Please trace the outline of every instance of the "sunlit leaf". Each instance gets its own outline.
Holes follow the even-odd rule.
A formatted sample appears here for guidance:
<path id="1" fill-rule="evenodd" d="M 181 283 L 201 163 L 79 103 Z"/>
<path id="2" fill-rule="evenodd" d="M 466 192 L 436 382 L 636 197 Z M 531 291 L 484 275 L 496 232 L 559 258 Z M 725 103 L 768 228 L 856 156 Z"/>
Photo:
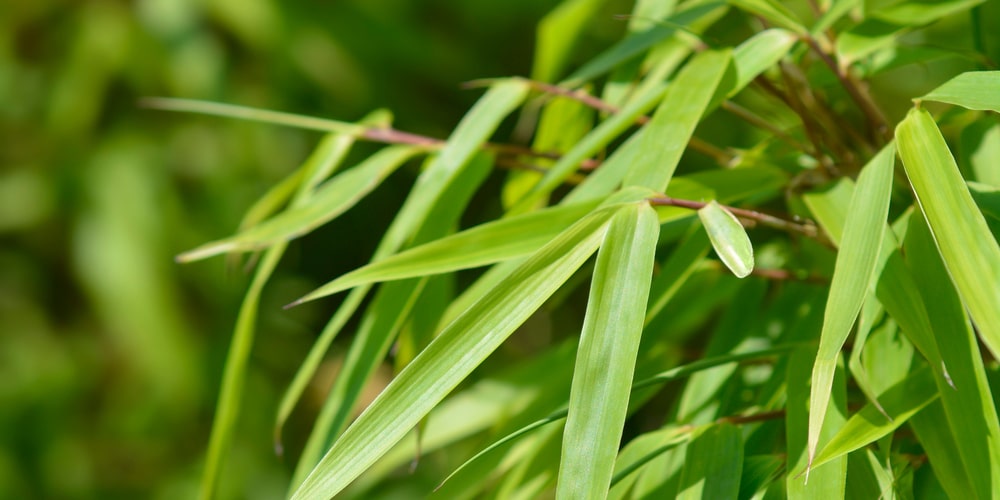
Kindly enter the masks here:
<path id="1" fill-rule="evenodd" d="M 595 498 L 605 496 L 610 484 L 629 401 L 629 394 L 645 313 L 659 228 L 656 212 L 646 202 L 619 209 L 612 220 L 598 255 L 574 373 L 564 437 L 557 498 Z"/>
<path id="2" fill-rule="evenodd" d="M 698 214 L 707 232 L 716 253 L 727 267 L 738 277 L 742 278 L 747 276 L 752 270 L 754 265 L 753 248 L 744 228 L 736 217 L 713 200 L 698 210 Z"/>
<path id="3" fill-rule="evenodd" d="M 398 441 L 537 309 L 597 248 L 604 237 L 608 221 L 613 214 L 605 211 L 596 213 L 580 221 L 538 252 L 449 325 L 422 353 L 407 366 L 337 441 L 292 496 L 296 498 L 328 498 L 339 492 Z"/>
<path id="4" fill-rule="evenodd" d="M 342 173 L 318 188 L 309 201 L 277 215 L 232 237 L 207 244 L 178 256 L 176 260 L 184 262 L 202 259 L 225 252 L 255 250 L 300 236 L 333 219 L 345 212 L 378 186 L 383 180 L 412 157 L 420 152 L 418 148 L 410 146 L 390 146 L 372 156 L 356 167 Z"/>
<path id="5" fill-rule="evenodd" d="M 681 473 L 679 490 L 676 498 L 685 500 L 727 498 L 735 498 L 739 490 L 743 464 L 743 433 L 736 427 L 726 424 L 718 424 L 707 428 L 689 444 L 684 467 Z"/>
<path id="6" fill-rule="evenodd" d="M 922 97 L 918 100 L 935 101 L 958 105 L 972 110 L 987 110 L 1000 113 L 1000 92 L 996 89 L 1000 88 L 1000 71 L 978 71 L 963 73 L 953 78 Z"/>
<path id="7" fill-rule="evenodd" d="M 636 162 L 623 181 L 625 186 L 636 185 L 659 191 L 665 190 L 696 126 L 705 112 L 731 61 L 732 54 L 728 51 L 709 51 L 698 55 L 684 67 L 672 82 L 650 122 L 646 125 L 641 146 Z"/>
<path id="8" fill-rule="evenodd" d="M 923 368 L 913 373 L 907 378 L 884 393 L 880 399 L 884 409 L 893 419 L 887 419 L 871 402 L 852 416 L 817 454 L 812 465 L 817 467 L 871 443 L 894 430 L 904 423 L 915 413 L 919 411 L 938 397 L 937 389 L 930 369 Z"/>
<path id="9" fill-rule="evenodd" d="M 937 246 L 960 295 L 978 329 L 981 338 L 995 356 L 1000 356 L 1000 248 L 991 233 L 983 215 L 976 206 L 941 133 L 927 111 L 914 108 L 897 128 L 899 151 L 922 213 L 927 221 Z"/>
<path id="10" fill-rule="evenodd" d="M 895 156 L 895 148 L 891 143 L 866 165 L 859 178 L 847 215 L 845 228 L 841 241 L 824 316 L 819 348 L 812 374 L 810 401 L 808 452 L 810 465 L 816 452 L 830 395 L 831 385 L 842 347 L 860 310 L 870 284 L 875 281 L 874 272 L 886 225 Z"/>

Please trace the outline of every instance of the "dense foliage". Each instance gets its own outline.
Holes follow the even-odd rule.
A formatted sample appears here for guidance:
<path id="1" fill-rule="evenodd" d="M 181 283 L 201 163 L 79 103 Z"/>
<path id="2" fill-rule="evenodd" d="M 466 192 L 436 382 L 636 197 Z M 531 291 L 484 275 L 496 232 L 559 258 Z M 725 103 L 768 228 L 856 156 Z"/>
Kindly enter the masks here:
<path id="1" fill-rule="evenodd" d="M 294 498 L 362 497 L 519 498 L 850 498 L 911 497 L 994 498 L 1000 491 L 1000 433 L 994 389 L 1000 381 L 1000 135 L 999 6 L 978 0 L 891 1 L 639 0 L 617 22 L 619 39 L 598 47 L 592 34 L 619 4 L 594 0 L 564 0 L 540 20 L 529 76 L 475 80 L 466 85 L 482 95 L 446 135 L 413 128 L 381 108 L 351 122 L 209 101 L 149 97 L 143 107 L 241 118 L 327 133 L 307 158 L 248 205 L 235 234 L 178 254 L 181 263 L 226 254 L 230 269 L 252 269 L 226 356 L 210 438 L 205 441 L 200 496 L 251 494 L 225 478 L 274 466 L 241 463 L 246 443 L 266 444 L 270 435 L 242 422 L 273 421 L 273 444 L 291 473 L 267 483 Z M 255 354 L 279 346 L 267 317 L 320 319 L 311 349 L 266 360 L 296 372 L 278 402 L 261 403 Z M 281 264 L 297 254 L 335 257 L 305 261 L 311 282 L 281 283 Z M 196 372 L 136 361 L 152 372 L 192 378 L 162 400 L 193 397 Z M 107 316 L 125 318 L 147 295 L 117 288 Z M 164 351 L 163 338 L 149 331 L 152 354 Z M 99 253 L 110 273 L 121 268 L 114 255 Z M 353 252 L 370 263 L 343 263 Z"/>

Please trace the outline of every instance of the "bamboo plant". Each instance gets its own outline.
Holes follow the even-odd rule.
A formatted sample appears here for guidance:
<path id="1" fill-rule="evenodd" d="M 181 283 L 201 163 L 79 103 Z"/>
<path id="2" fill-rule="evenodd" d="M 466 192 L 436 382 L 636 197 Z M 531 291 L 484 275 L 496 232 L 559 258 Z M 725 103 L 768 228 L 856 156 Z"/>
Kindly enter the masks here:
<path id="1" fill-rule="evenodd" d="M 573 43 L 601 10 L 600 0 L 566 0 L 539 23 L 532 75 L 484 80 L 467 85 L 482 95 L 446 139 L 393 128 L 391 114 L 379 110 L 354 123 L 202 102 L 154 98 L 149 106 L 270 122 L 327 132 L 308 161 L 260 198 L 235 234 L 184 253 L 178 261 L 252 253 L 254 275 L 236 322 L 206 460 L 201 496 L 211 498 L 228 459 L 253 344 L 261 292 L 290 242 L 348 211 L 399 168 L 421 162 L 403 205 L 385 233 L 344 236 L 380 240 L 369 264 L 337 277 L 304 297 L 288 297 L 289 306 L 345 293 L 276 410 L 275 439 L 280 446 L 286 422 L 339 335 L 348 347 L 338 374 L 291 474 L 290 498 L 377 497 L 393 489 L 440 498 L 895 498 L 941 494 L 960 499 L 1000 497 L 1000 432 L 994 395 L 1000 354 L 1000 74 L 979 36 L 998 21 L 983 17 L 978 0 L 939 0 L 934 2 L 637 0 L 620 40 L 579 65 Z M 923 94 L 876 93 L 870 82 L 882 74 L 939 57 L 933 49 L 903 42 L 943 19 L 967 24 L 973 40 L 964 55 L 971 71 L 933 75 L 934 90 Z M 362 390 L 386 363 L 396 374 L 359 416 L 354 413 Z M 469 223 L 467 209 L 475 198 L 496 198 L 495 216 Z M 351 147 L 362 140 L 386 145 L 357 164 L 345 164 Z M 504 350 L 512 335 L 545 335 L 528 353 Z M 499 170 L 504 179 L 501 189 L 484 182 Z"/>

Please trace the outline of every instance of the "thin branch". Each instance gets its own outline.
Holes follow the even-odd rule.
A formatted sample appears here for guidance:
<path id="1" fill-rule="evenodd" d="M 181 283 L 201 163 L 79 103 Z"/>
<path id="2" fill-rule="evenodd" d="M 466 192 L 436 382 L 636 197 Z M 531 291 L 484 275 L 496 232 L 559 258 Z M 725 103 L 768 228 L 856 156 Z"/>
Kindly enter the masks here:
<path id="1" fill-rule="evenodd" d="M 812 150 L 806 145 L 797 140 L 770 122 L 747 109 L 731 101 L 727 100 L 722 102 L 721 109 L 730 113 L 757 127 L 765 130 L 792 147 L 807 154 L 811 154 Z"/>
<path id="2" fill-rule="evenodd" d="M 814 37 L 806 35 L 801 38 L 819 57 L 834 74 L 852 99 L 865 116 L 874 137 L 883 144 L 890 140 L 892 133 L 885 116 L 866 89 L 850 73 L 848 69 L 839 65 L 832 54 L 822 49 Z"/>
<path id="3" fill-rule="evenodd" d="M 394 129 L 390 127 L 372 127 L 345 122 L 281 112 L 213 102 L 183 99 L 151 97 L 141 99 L 138 104 L 142 107 L 170 111 L 195 113 L 240 119 L 310 130 L 340 133 L 351 135 L 359 139 L 388 144 L 407 144 L 430 150 L 439 150 L 446 144 L 444 140 Z M 557 160 L 562 156 L 557 153 L 537 151 L 524 146 L 509 144 L 485 143 L 482 148 L 502 154 L 519 155 Z M 587 159 L 580 164 L 583 169 L 593 169 L 600 165 L 599 161 Z"/>
<path id="4" fill-rule="evenodd" d="M 768 411 L 746 415 L 736 415 L 723 417 L 716 419 L 715 423 L 727 423 L 737 425 L 753 423 L 764 421 L 780 419 L 785 417 L 786 413 L 786 409 L 780 409 L 778 410 Z"/>
<path id="5" fill-rule="evenodd" d="M 594 109 L 605 113 L 616 114 L 621 109 L 581 89 L 572 90 L 547 83 L 526 79 L 525 82 L 534 89 L 549 94 L 559 96 L 574 100 Z M 723 166 L 730 166 L 735 159 L 735 155 L 725 150 L 696 137 L 692 137 L 687 145 L 693 150 L 710 157 L 717 163 Z M 650 116 L 641 115 L 636 118 L 635 122 L 640 125 L 646 125 L 650 120 Z M 586 170 L 586 166 L 580 168 Z"/>
<path id="6" fill-rule="evenodd" d="M 801 234 L 817 241 L 824 245 L 832 247 L 831 243 L 812 221 L 806 221 L 802 223 L 785 219 L 753 210 L 742 209 L 730 206 L 722 205 L 722 207 L 739 218 L 748 219 L 767 226 L 786 231 Z M 651 204 L 661 206 L 672 206 L 697 210 L 703 208 L 708 203 L 665 196 L 657 196 L 646 199 Z"/>

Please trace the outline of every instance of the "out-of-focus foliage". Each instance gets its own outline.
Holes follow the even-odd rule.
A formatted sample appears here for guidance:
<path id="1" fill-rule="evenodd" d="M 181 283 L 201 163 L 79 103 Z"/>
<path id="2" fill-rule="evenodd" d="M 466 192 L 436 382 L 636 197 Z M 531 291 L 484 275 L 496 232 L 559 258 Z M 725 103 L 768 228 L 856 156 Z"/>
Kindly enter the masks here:
<path id="1" fill-rule="evenodd" d="M 207 118 L 195 118 L 139 108 L 137 98 L 156 95 L 224 101 L 352 121 L 380 106 L 394 110 L 398 127 L 445 136 L 477 96 L 457 86 L 474 78 L 529 73 L 536 23 L 556 1 L 411 1 L 279 2 L 275 0 L 15 0 L 0 2 L 0 498 L 189 498 L 196 493 L 233 316 L 248 278 L 240 267 L 226 269 L 220 262 L 182 266 L 173 263 L 174 254 L 236 228 L 245 207 L 304 158 L 320 134 Z M 285 493 L 292 467 L 275 456 L 268 439 L 277 400 L 326 315 L 329 305 L 282 311 L 280 305 L 333 275 L 364 263 L 377 241 L 375 233 L 331 254 L 328 245 L 295 244 L 262 299 L 259 338 L 249 377 L 240 432 L 220 490 L 224 498 L 274 498 Z M 385 226 L 397 204 L 369 202 L 310 239 L 317 242 Z M 582 44 L 605 45 L 620 29 L 608 12 L 589 23 Z M 304 420 L 293 419 L 285 441 L 297 453 L 324 387 L 307 400 Z M 416 173 L 411 165 L 380 189 L 386 200 L 397 199 Z M 321 380 L 328 381 L 336 362 L 329 363 Z"/>

